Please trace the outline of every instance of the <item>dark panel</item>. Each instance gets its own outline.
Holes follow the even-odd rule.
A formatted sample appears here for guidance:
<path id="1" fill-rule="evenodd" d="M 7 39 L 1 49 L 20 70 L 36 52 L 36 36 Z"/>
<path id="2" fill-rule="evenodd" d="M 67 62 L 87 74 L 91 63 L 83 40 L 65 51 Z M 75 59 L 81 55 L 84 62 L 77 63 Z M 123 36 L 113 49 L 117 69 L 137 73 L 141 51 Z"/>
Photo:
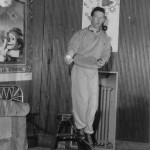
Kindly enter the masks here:
<path id="1" fill-rule="evenodd" d="M 149 70 L 150 72 L 149 65 L 150 47 L 149 43 L 150 37 L 149 30 L 150 19 L 148 19 L 150 1 L 146 0 L 142 1 L 138 0 L 121 0 L 120 15 L 120 21 L 119 42 L 119 46 L 117 66 L 116 66 L 119 73 L 119 88 L 118 99 L 117 134 L 117 140 L 123 140 L 141 142 L 149 142 L 149 103 L 150 95 L 149 91 L 150 89 Z"/>
<path id="2" fill-rule="evenodd" d="M 36 26 L 36 30 L 37 34 L 35 38 L 36 44 L 34 48 L 34 67 L 33 71 L 34 75 L 33 80 L 34 89 L 33 96 L 33 112 L 36 111 L 39 113 L 39 124 L 41 129 L 46 133 L 54 133 L 56 126 L 56 115 L 59 113 L 67 113 L 71 112 L 70 79 L 70 69 L 64 62 L 64 56 L 66 52 L 67 48 L 67 44 L 69 40 L 73 33 L 81 27 L 81 21 L 82 1 L 78 1 L 66 0 L 65 1 L 59 0 L 46 0 L 44 1 L 37 1 L 35 5 L 34 4 L 34 9 L 39 9 L 35 11 L 35 15 L 34 26 Z M 43 14 L 39 17 L 37 16 Z"/>
<path id="3" fill-rule="evenodd" d="M 33 99 L 31 107 L 31 112 L 39 112 L 39 106 L 41 98 L 41 72 L 42 62 L 43 44 L 43 29 L 44 9 L 44 5 L 43 1 L 39 0 L 37 0 L 33 2 L 33 32 L 32 30 L 33 38 L 32 40 L 33 44 L 33 78 Z"/>

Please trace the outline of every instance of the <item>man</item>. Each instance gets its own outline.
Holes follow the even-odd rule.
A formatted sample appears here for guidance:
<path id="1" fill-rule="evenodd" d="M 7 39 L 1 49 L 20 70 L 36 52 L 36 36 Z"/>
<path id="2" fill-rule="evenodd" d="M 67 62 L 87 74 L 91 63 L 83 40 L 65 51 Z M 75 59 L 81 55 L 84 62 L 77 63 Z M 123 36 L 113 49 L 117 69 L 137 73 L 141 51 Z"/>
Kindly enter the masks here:
<path id="1" fill-rule="evenodd" d="M 75 121 L 75 123 L 79 136 L 85 136 L 85 140 L 90 144 L 93 145 L 92 139 L 91 138 L 91 134 L 93 134 L 93 123 L 97 109 L 98 105 L 99 86 L 98 75 L 98 68 L 100 68 L 105 65 L 106 62 L 108 62 L 110 55 L 111 49 L 110 42 L 110 38 L 109 38 L 104 30 L 105 14 L 105 10 L 100 7 L 96 7 L 92 10 L 90 18 L 91 20 L 91 25 L 88 27 L 80 30 L 75 33 L 71 39 L 68 46 L 67 53 L 65 57 L 65 61 L 68 65 L 74 62 L 74 65 L 71 73 L 72 85 L 72 97 L 73 113 Z"/>

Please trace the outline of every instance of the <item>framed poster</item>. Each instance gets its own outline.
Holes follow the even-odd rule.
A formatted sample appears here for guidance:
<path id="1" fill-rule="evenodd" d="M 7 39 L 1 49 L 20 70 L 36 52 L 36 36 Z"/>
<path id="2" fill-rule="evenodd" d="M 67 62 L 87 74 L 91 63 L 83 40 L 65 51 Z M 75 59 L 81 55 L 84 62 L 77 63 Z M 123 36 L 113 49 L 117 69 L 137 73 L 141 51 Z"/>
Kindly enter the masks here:
<path id="1" fill-rule="evenodd" d="M 30 52 L 27 53 L 27 33 L 28 33 L 27 29 L 29 30 L 27 26 L 27 19 L 29 22 L 28 14 L 29 16 L 29 5 L 31 1 L 29 0 L 13 0 L 11 5 L 7 6 L 9 7 L 2 7 L 4 6 L 0 5 L 0 72 L 6 73 L 15 72 L 26 72 L 27 70 L 31 70 L 31 66 L 27 61 L 28 53 L 32 53 Z M 29 69 L 27 68 L 28 66 L 29 68 Z M 30 15 L 31 17 L 31 12 Z"/>
<path id="2" fill-rule="evenodd" d="M 1 7 L 0 10 L 0 64 L 25 64 L 26 62 L 26 52 L 25 41 L 26 43 L 25 34 L 25 26 L 26 22 L 25 9 L 25 3 L 21 1 L 16 0 L 14 1 L 13 1 L 12 5 L 8 7 Z"/>
<path id="3" fill-rule="evenodd" d="M 89 16 L 92 14 L 90 14 L 93 8 L 97 6 L 102 7 L 104 8 L 106 12 L 106 16 L 107 18 L 105 22 L 105 24 L 108 28 L 108 30 L 106 31 L 111 40 L 112 52 L 117 52 L 118 50 L 118 44 L 119 28 L 119 14 L 120 4 L 120 0 L 83 0 L 83 4 L 82 21 L 82 28 L 88 27 L 90 25 L 90 21 Z"/>

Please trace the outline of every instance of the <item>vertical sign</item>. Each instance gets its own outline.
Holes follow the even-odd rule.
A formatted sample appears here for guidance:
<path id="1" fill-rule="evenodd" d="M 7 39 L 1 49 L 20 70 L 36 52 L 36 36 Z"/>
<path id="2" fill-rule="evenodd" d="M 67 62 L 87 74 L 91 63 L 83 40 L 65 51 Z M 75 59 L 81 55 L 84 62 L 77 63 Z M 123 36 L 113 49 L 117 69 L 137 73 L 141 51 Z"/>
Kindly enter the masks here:
<path id="1" fill-rule="evenodd" d="M 119 28 L 119 12 L 120 4 L 120 0 L 83 0 L 83 4 L 82 21 L 82 28 L 84 28 L 90 25 L 90 22 L 89 17 L 91 12 L 94 7 L 99 6 L 104 8 L 106 12 L 106 15 L 107 19 L 105 23 L 105 24 L 108 28 L 108 30 L 106 31 L 108 35 L 111 39 L 111 44 L 113 53 L 118 51 L 118 44 Z"/>

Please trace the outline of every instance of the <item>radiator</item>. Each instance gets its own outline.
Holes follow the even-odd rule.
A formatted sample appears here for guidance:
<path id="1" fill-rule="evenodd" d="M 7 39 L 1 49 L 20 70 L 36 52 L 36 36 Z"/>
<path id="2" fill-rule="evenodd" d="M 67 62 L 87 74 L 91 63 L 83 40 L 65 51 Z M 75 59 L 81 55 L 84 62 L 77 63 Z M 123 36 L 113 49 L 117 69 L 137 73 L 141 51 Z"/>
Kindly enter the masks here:
<path id="1" fill-rule="evenodd" d="M 113 90 L 110 86 L 106 86 L 100 85 L 100 93 L 99 97 L 100 95 L 99 106 L 99 111 L 98 111 L 100 114 L 99 122 L 97 131 L 96 132 L 96 138 L 98 146 L 101 146 L 107 149 L 113 147 L 112 143 L 109 140 L 109 124 L 110 108 L 110 103 L 111 91 Z"/>

